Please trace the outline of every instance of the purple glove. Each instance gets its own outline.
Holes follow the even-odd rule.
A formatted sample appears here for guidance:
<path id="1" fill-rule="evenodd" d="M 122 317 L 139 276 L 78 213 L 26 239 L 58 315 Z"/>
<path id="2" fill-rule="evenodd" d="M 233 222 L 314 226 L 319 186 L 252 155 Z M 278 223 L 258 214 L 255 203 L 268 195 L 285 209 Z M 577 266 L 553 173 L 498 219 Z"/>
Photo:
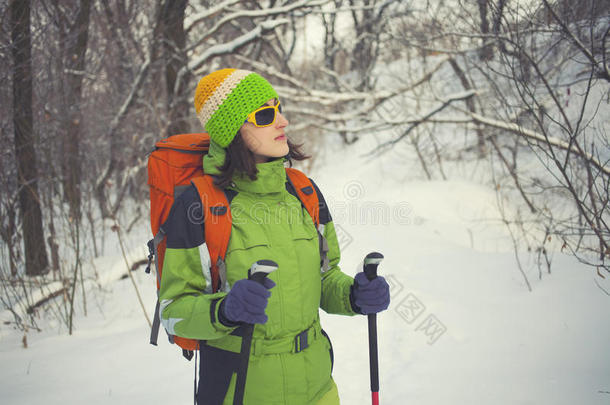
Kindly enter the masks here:
<path id="1" fill-rule="evenodd" d="M 362 314 L 371 314 L 380 312 L 388 308 L 390 301 L 389 286 L 384 277 L 378 276 L 370 282 L 364 272 L 359 272 L 355 277 L 351 290 L 350 299 L 353 311 Z"/>
<path id="2" fill-rule="evenodd" d="M 221 301 L 219 311 L 219 318 L 220 322 L 227 326 L 235 326 L 243 323 L 252 324 L 258 323 L 263 324 L 267 322 L 268 318 L 265 311 L 271 293 L 269 290 L 276 285 L 271 279 L 265 278 L 262 285 L 255 281 L 247 279 L 243 279 L 236 282 L 223 300 Z"/>

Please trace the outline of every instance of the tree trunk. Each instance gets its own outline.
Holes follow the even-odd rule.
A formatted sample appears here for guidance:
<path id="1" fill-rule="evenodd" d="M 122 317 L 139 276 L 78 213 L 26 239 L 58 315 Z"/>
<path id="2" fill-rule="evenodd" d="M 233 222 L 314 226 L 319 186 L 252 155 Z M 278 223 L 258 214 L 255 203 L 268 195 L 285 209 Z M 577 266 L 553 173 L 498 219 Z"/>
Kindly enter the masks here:
<path id="1" fill-rule="evenodd" d="M 359 91 L 365 91 L 371 89 L 371 78 L 369 74 L 376 61 L 375 60 L 374 43 L 376 36 L 375 29 L 378 29 L 377 23 L 380 22 L 375 19 L 373 8 L 376 2 L 375 0 L 364 0 L 362 3 L 363 8 L 361 12 L 362 14 L 359 18 L 356 10 L 352 10 L 352 17 L 354 25 L 355 34 L 357 39 L 353 51 L 353 56 L 351 70 L 358 72 L 360 80 L 355 89 Z M 350 7 L 357 7 L 357 4 L 353 0 L 349 0 Z"/>
<path id="2" fill-rule="evenodd" d="M 477 0 L 481 20 L 480 25 L 481 33 L 485 36 L 490 34 L 489 24 L 487 16 L 488 9 L 487 0 Z M 484 37 L 483 41 L 484 43 L 479 51 L 479 55 L 480 59 L 484 61 L 490 61 L 493 57 L 493 49 L 491 43 L 491 39 L 487 37 Z"/>
<path id="3" fill-rule="evenodd" d="M 188 98 L 183 94 L 188 86 L 190 77 L 189 73 L 179 78 L 177 76 L 178 72 L 186 65 L 187 61 L 185 49 L 186 41 L 186 33 L 184 30 L 184 22 L 185 10 L 188 0 L 166 0 L 162 12 L 162 40 L 164 56 L 166 85 L 167 93 L 167 135 L 179 133 L 185 133 L 189 131 L 188 119 L 189 105 Z"/>
<path id="4" fill-rule="evenodd" d="M 17 162 L 19 191 L 20 217 L 22 224 L 25 254 L 25 267 L 26 275 L 34 276 L 44 274 L 49 270 L 48 261 L 43 233 L 42 216 L 37 181 L 37 164 L 34 143 L 32 101 L 32 70 L 30 24 L 30 0 L 12 0 L 11 7 L 12 51 L 14 60 L 13 75 L 13 112 L 15 152 Z"/>
<path id="5" fill-rule="evenodd" d="M 64 99 L 66 116 L 65 129 L 65 134 L 62 141 L 64 154 L 63 175 L 64 196 L 70 207 L 70 216 L 78 221 L 81 217 L 81 194 L 80 190 L 82 169 L 80 155 L 80 147 L 82 135 L 82 119 L 81 106 L 82 100 L 81 96 L 85 65 L 85 55 L 87 48 L 91 0 L 81 0 L 74 24 L 67 28 L 64 60 L 65 90 Z"/>

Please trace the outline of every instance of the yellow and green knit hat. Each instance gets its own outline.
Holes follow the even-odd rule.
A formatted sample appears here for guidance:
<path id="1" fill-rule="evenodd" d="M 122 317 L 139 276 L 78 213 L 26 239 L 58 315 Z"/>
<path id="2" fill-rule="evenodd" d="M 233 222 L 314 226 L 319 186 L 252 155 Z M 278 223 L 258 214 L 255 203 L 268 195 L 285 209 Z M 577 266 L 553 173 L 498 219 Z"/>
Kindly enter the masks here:
<path id="1" fill-rule="evenodd" d="M 213 141 L 224 148 L 229 145 L 246 119 L 248 115 L 271 99 L 279 97 L 268 81 L 258 74 L 247 70 L 228 68 L 213 72 L 202 78 L 199 82 L 195 93 L 194 102 L 196 113 L 202 125 Z"/>

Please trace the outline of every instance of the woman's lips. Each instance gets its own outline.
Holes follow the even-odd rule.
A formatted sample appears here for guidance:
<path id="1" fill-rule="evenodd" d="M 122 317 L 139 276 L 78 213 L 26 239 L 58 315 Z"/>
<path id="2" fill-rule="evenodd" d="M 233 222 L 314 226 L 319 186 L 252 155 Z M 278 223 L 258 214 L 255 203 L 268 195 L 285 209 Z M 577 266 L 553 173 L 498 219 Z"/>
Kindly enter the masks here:
<path id="1" fill-rule="evenodd" d="M 279 136 L 273 139 L 277 140 L 285 140 L 286 138 L 286 137 L 284 134 Z"/>

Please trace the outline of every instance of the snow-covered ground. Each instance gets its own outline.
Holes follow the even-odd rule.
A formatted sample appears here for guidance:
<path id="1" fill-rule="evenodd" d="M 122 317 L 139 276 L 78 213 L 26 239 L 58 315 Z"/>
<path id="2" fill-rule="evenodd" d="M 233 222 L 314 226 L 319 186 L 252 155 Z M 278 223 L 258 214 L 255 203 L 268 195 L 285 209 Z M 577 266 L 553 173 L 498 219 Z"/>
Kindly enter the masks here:
<path id="1" fill-rule="evenodd" d="M 551 275 L 543 271 L 541 280 L 534 262 L 525 260 L 523 265 L 533 289 L 529 292 L 518 269 L 507 230 L 499 224 L 494 192 L 467 180 L 422 182 L 398 168 L 404 156 L 392 154 L 365 164 L 359 156 L 374 145 L 374 139 L 365 139 L 343 152 L 329 144 L 325 156 L 310 173 L 325 194 L 338 227 L 343 252 L 342 269 L 352 275 L 365 254 L 376 249 L 387 256 L 379 269 L 392 285 L 391 309 L 378 316 L 380 361 L 381 402 L 388 405 L 417 404 L 610 404 L 610 319 L 607 315 L 610 298 L 596 286 L 594 271 L 555 251 Z M 22 347 L 23 335 L 2 324 L 0 334 L 0 404 L 192 404 L 194 364 L 183 359 L 178 349 L 161 339 L 158 348 L 148 344 L 148 327 L 129 279 L 109 282 L 126 267 L 118 247 L 106 241 L 108 254 L 96 261 L 97 272 L 107 276 L 104 288 L 90 286 L 87 318 L 79 309 L 74 336 L 50 327 L 40 333 L 31 332 L 27 334 L 28 349 Z M 322 314 L 322 323 L 333 341 L 335 354 L 334 376 L 344 405 L 370 403 L 366 319 Z M 125 240 L 131 261 L 145 257 L 146 223 Z M 138 270 L 134 275 L 152 317 L 155 298 L 154 278 Z"/>

